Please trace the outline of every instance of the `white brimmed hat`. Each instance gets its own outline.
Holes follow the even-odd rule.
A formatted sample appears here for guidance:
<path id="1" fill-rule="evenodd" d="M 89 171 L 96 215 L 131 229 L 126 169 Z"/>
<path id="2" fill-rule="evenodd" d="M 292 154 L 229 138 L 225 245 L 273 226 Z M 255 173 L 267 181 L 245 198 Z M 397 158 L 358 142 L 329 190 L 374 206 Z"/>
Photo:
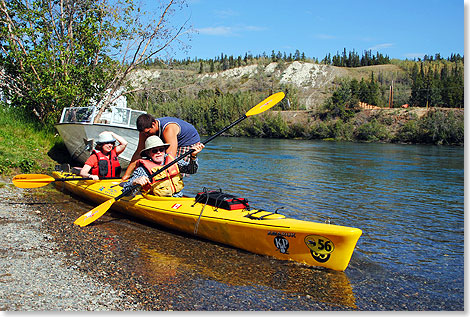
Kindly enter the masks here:
<path id="1" fill-rule="evenodd" d="M 163 143 L 163 141 L 157 136 L 153 135 L 153 136 L 148 137 L 145 142 L 145 147 L 140 153 L 140 154 L 142 157 L 144 152 L 153 148 L 161 147 L 164 146 L 166 150 L 169 146 L 171 145 L 167 143 Z"/>
<path id="2" fill-rule="evenodd" d="M 111 133 L 107 132 L 103 132 L 99 134 L 98 139 L 96 142 L 97 144 L 114 143 L 116 142 L 116 140 L 112 135 Z"/>

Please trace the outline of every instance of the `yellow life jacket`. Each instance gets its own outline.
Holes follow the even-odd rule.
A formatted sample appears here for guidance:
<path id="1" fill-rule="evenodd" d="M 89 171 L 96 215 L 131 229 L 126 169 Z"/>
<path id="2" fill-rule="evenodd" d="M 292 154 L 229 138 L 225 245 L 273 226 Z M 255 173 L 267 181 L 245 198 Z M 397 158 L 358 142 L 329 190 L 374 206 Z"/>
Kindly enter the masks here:
<path id="1" fill-rule="evenodd" d="M 177 162 L 165 170 L 155 176 L 151 181 L 152 193 L 157 196 L 170 197 L 174 194 L 180 192 L 184 187 L 183 179 L 178 167 Z M 160 169 L 164 165 L 159 165 L 152 161 L 148 160 L 141 159 L 137 161 L 137 166 L 143 166 L 151 174 Z M 165 164 L 169 163 L 169 162 L 174 160 L 169 154 L 165 160 Z"/>

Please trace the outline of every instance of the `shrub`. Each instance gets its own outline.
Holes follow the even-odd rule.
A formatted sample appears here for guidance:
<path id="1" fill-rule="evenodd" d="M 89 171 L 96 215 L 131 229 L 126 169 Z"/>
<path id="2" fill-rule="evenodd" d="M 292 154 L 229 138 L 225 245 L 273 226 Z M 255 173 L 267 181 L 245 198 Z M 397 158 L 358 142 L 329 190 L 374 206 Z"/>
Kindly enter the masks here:
<path id="1" fill-rule="evenodd" d="M 344 121 L 340 119 L 330 124 L 329 128 L 331 132 L 331 133 L 336 140 L 347 141 L 352 141 L 354 138 L 354 128 L 353 124 L 348 122 L 344 122 Z"/>
<path id="2" fill-rule="evenodd" d="M 441 145 L 444 144 L 464 144 L 464 117 L 460 114 L 456 114 L 452 111 L 435 110 L 427 113 L 421 120 L 419 125 L 421 138 L 423 142 Z"/>
<path id="3" fill-rule="evenodd" d="M 362 125 L 357 128 L 354 134 L 357 140 L 369 142 L 381 141 L 385 141 L 390 139 L 390 133 L 385 125 L 380 124 L 375 118 L 373 120 Z"/>
<path id="4" fill-rule="evenodd" d="M 293 123 L 293 124 L 289 126 L 289 138 L 308 138 L 309 136 L 308 130 L 307 127 L 302 124 L 298 123 Z"/>
<path id="5" fill-rule="evenodd" d="M 23 158 L 19 161 L 18 166 L 23 173 L 29 173 L 34 170 L 37 166 L 36 162 L 32 160 Z"/>
<path id="6" fill-rule="evenodd" d="M 328 125 L 323 121 L 318 121 L 313 124 L 313 125 L 310 131 L 309 136 L 310 139 L 322 139 L 329 138 L 333 136 Z"/>
<path id="7" fill-rule="evenodd" d="M 419 129 L 419 121 L 415 119 L 413 119 L 406 122 L 400 127 L 394 140 L 395 141 L 407 143 L 419 143 L 421 137 Z"/>

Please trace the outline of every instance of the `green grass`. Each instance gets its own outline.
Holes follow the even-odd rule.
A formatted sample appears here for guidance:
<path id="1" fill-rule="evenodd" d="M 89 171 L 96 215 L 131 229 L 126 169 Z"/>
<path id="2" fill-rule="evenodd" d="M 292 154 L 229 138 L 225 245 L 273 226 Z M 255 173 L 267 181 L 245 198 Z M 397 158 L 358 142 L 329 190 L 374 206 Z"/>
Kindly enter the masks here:
<path id="1" fill-rule="evenodd" d="M 26 118 L 21 112 L 2 105 L 0 112 L 0 175 L 9 176 L 18 173 L 50 173 L 58 162 L 56 159 L 62 156 L 66 160 L 67 153 L 62 140 L 55 132 L 53 128 L 44 128 L 38 124 L 31 122 L 31 119 Z"/>

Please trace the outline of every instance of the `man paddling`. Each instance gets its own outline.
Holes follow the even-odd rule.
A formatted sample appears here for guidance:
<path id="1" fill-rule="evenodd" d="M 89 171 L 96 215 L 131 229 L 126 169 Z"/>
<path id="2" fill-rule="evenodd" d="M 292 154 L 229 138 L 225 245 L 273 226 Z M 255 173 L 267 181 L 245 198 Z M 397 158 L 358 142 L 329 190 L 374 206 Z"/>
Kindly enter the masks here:
<path id="1" fill-rule="evenodd" d="M 200 143 L 193 146 L 194 151 L 189 156 L 189 162 L 182 160 L 163 171 L 152 178 L 151 175 L 158 170 L 164 165 L 174 160 L 172 156 L 166 152 L 170 145 L 167 143 L 163 143 L 161 139 L 157 136 L 150 136 L 145 142 L 145 147 L 139 155 L 144 158 L 136 161 L 136 168 L 127 182 L 123 183 L 123 193 L 135 185 L 140 185 L 144 191 L 147 191 L 157 196 L 174 197 L 182 197 L 182 191 L 184 187 L 183 179 L 181 173 L 195 174 L 198 168 L 197 154 L 204 148 L 204 144 Z"/>
<path id="2" fill-rule="evenodd" d="M 195 145 L 200 143 L 200 137 L 193 125 L 181 119 L 170 117 L 155 118 L 149 114 L 142 114 L 137 119 L 136 125 L 139 132 L 139 142 L 137 148 L 125 173 L 122 178 L 123 181 L 127 180 L 130 176 L 135 168 L 135 161 L 141 158 L 140 152 L 144 149 L 147 138 L 153 135 L 159 136 L 161 140 L 169 145 L 167 153 L 173 157 L 177 157 L 185 153 Z M 185 156 L 184 161 L 189 162 L 189 156 Z"/>

